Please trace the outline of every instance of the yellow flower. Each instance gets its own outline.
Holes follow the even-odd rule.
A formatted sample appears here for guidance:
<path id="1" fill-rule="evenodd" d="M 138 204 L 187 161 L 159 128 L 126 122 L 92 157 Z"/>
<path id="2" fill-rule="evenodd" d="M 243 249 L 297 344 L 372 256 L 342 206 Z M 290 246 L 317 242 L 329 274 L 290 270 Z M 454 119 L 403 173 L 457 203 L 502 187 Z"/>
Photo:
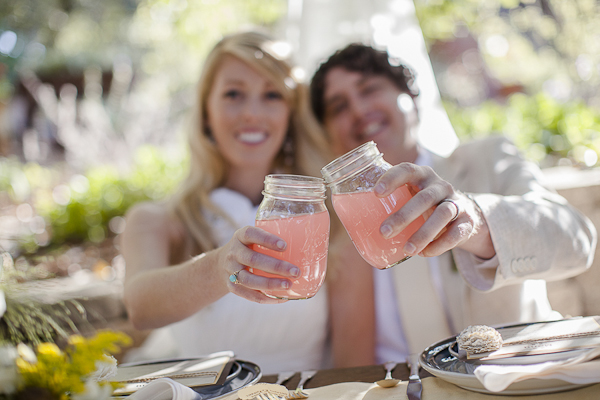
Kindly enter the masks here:
<path id="1" fill-rule="evenodd" d="M 74 345 L 80 345 L 84 343 L 85 343 L 86 339 L 82 336 L 80 335 L 71 335 L 68 340 L 69 344 Z"/>
<path id="2" fill-rule="evenodd" d="M 116 360 L 107 353 L 119 351 L 121 345 L 127 345 L 131 342 L 131 338 L 122 332 L 104 331 L 88 338 L 76 335 L 69 338 L 69 345 L 62 350 L 54 343 L 41 343 L 36 347 L 37 356 L 31 349 L 24 345 L 18 350 L 20 356 L 15 360 L 21 379 L 17 391 L 27 387 L 34 387 L 46 389 L 57 399 L 64 400 L 75 398 L 82 400 L 92 399 L 96 400 L 109 398 L 112 391 L 112 386 L 110 382 L 105 381 L 116 369 Z"/>
<path id="3" fill-rule="evenodd" d="M 37 353 L 42 355 L 57 356 L 61 356 L 62 352 L 56 344 L 52 343 L 48 343 L 44 342 L 45 343 L 40 343 L 37 347 Z"/>
<path id="4" fill-rule="evenodd" d="M 24 373 L 28 372 L 32 373 L 37 371 L 37 366 L 35 363 L 31 363 L 21 358 L 16 358 L 15 363 L 18 369 L 21 373 Z"/>

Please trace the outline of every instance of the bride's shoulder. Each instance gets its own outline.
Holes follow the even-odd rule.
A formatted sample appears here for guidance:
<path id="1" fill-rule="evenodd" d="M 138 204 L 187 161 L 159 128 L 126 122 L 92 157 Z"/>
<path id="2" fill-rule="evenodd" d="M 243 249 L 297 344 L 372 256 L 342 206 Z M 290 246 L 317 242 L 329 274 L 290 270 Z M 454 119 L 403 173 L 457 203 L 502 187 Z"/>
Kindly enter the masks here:
<path id="1" fill-rule="evenodd" d="M 133 228 L 151 230 L 159 230 L 165 233 L 169 233 L 169 237 L 174 234 L 179 234 L 182 230 L 181 222 L 172 214 L 164 204 L 153 202 L 140 202 L 131 207 L 126 214 L 126 228 Z"/>
<path id="2" fill-rule="evenodd" d="M 155 221 L 162 222 L 166 222 L 169 218 L 168 212 L 166 207 L 162 204 L 157 203 L 153 202 L 141 202 L 134 205 L 127 211 L 126 216 L 126 220 L 129 222 L 148 221 L 149 219 Z"/>

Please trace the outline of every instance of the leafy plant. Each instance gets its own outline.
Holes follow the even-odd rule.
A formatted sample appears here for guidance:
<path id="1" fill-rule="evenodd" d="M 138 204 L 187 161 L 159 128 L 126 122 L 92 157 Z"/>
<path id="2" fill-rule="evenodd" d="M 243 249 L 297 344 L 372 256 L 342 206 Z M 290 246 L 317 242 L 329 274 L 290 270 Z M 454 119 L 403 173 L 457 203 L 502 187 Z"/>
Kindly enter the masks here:
<path id="1" fill-rule="evenodd" d="M 597 164 L 600 151 L 600 111 L 579 100 L 562 103 L 541 92 L 531 97 L 520 93 L 510 96 L 505 104 L 489 100 L 476 107 L 460 108 L 449 102 L 445 105 L 452 123 L 460 138 L 471 138 L 485 136 L 491 134 L 503 134 L 512 139 L 528 158 L 544 166 L 571 165 L 589 167 Z"/>
<path id="2" fill-rule="evenodd" d="M 23 271 L 16 269 L 12 258 L 7 252 L 2 252 L 0 256 L 0 345 L 9 344 L 15 345 L 22 343 L 35 346 L 43 342 L 49 342 L 53 343 L 58 340 L 66 340 L 71 334 L 79 332 L 75 322 L 76 317 L 85 319 L 86 312 L 83 306 L 76 300 L 64 301 L 55 304 L 43 303 L 33 298 L 26 289 L 21 288 L 20 283 L 41 278 L 40 273 L 35 267 L 28 268 Z"/>
<path id="3" fill-rule="evenodd" d="M 47 304 L 34 298 L 30 292 L 21 288 L 22 279 L 35 278 L 35 268 L 27 274 L 15 268 L 10 255 L 5 252 L 0 254 L 1 263 L 0 268 L 0 399 L 15 400 L 30 398 L 60 400 L 109 399 L 115 386 L 105 380 L 116 373 L 116 360 L 110 355 L 119 352 L 121 347 L 131 344 L 131 338 L 124 333 L 110 330 L 97 332 L 87 338 L 79 335 L 69 305 L 75 305 L 80 313 L 86 315 L 83 307 L 73 300 L 56 304 Z"/>
<path id="4" fill-rule="evenodd" d="M 121 332 L 103 331 L 87 339 L 77 335 L 70 337 L 68 345 L 62 350 L 52 343 L 41 343 L 36 348 L 37 361 L 29 362 L 21 359 L 16 362 L 22 381 L 21 388 L 40 388 L 45 389 L 52 394 L 53 398 L 62 400 L 71 398 L 71 394 L 83 394 L 87 389 L 87 382 L 90 377 L 98 368 L 98 363 L 105 363 L 110 365 L 111 359 L 106 354 L 119 352 L 120 346 L 130 344 L 131 340 L 128 336 Z M 109 391 L 103 391 L 110 395 L 114 388 L 114 384 L 105 381 L 99 382 L 100 386 L 107 386 Z M 113 365 L 116 369 L 116 360 Z"/>
<path id="5" fill-rule="evenodd" d="M 19 238 L 22 249 L 33 253 L 40 247 L 55 247 L 67 243 L 80 243 L 84 241 L 99 243 L 109 237 L 119 233 L 121 224 L 111 224 L 114 218 L 123 216 L 131 205 L 144 200 L 159 200 L 174 190 L 184 173 L 187 160 L 185 156 L 163 153 L 158 148 L 146 146 L 138 149 L 133 167 L 127 174 L 120 173 L 114 166 L 106 165 L 94 167 L 84 174 L 70 176 L 66 182 L 61 181 L 63 174 L 59 169 L 44 167 L 33 163 L 21 165 L 10 160 L 0 164 L 5 166 L 0 177 L 0 189 L 6 189 L 15 204 L 26 201 L 31 203 L 35 211 L 45 222 L 46 227 Z"/>
<path id="6" fill-rule="evenodd" d="M 109 399 L 117 384 L 106 380 L 116 373 L 116 360 L 108 354 L 118 352 L 121 347 L 131 343 L 131 338 L 122 332 L 110 331 L 102 331 L 88 338 L 77 335 L 70 336 L 67 345 L 62 349 L 54 343 L 43 342 L 34 347 L 35 351 L 25 344 L 21 343 L 16 346 L 2 346 L 0 350 L 4 356 L 1 367 L 3 378 L 0 384 L 0 399 L 17 399 L 36 398 L 57 400 L 94 399 Z"/>

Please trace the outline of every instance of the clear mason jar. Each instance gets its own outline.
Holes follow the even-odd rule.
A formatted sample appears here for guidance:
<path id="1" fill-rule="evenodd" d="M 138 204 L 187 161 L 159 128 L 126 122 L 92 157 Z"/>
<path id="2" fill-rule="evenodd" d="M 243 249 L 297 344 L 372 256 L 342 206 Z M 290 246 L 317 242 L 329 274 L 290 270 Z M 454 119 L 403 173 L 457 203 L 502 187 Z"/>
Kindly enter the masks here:
<path id="1" fill-rule="evenodd" d="M 393 166 L 386 162 L 374 142 L 370 141 L 336 159 L 321 169 L 322 175 L 331 191 L 333 207 L 353 242 L 360 255 L 371 265 L 379 269 L 384 269 L 392 267 L 410 258 L 402 249 L 409 238 L 420 228 L 425 221 L 423 216 L 419 217 L 400 233 L 392 238 L 386 240 L 380 232 L 380 226 L 387 217 L 398 210 L 411 199 L 416 192 L 413 188 L 408 185 L 401 186 L 388 196 L 383 198 L 376 196 L 374 192 L 374 187 L 379 178 Z"/>
<path id="2" fill-rule="evenodd" d="M 269 297 L 284 299 L 308 299 L 315 295 L 324 281 L 326 270 L 329 238 L 330 218 L 325 204 L 326 188 L 323 179 L 314 177 L 286 174 L 273 174 L 266 176 L 264 183 L 263 199 L 257 212 L 255 226 L 259 227 L 282 238 L 287 244 L 285 251 L 281 252 L 268 249 L 258 245 L 252 245 L 255 251 L 280 259 L 287 261 L 297 266 L 301 272 L 297 278 L 291 278 L 292 284 L 288 290 L 278 290 L 262 291 Z M 280 277 L 257 269 L 249 269 L 252 273 L 263 276 L 274 277 Z"/>

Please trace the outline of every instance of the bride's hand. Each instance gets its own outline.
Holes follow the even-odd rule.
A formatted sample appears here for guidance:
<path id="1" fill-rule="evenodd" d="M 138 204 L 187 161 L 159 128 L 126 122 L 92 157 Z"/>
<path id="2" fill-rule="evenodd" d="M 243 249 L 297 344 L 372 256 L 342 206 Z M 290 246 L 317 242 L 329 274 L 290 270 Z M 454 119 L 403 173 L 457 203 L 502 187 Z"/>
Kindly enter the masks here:
<path id="1" fill-rule="evenodd" d="M 259 245 L 275 251 L 284 251 L 287 245 L 284 240 L 275 235 L 253 226 L 246 226 L 236 231 L 232 238 L 227 244 L 216 250 L 218 254 L 218 270 L 224 280 L 227 280 L 227 285 L 230 292 L 251 301 L 259 303 L 281 303 L 288 300 L 275 299 L 268 297 L 259 291 L 264 290 L 287 290 L 291 285 L 291 281 L 285 277 L 295 278 L 299 276 L 300 272 L 299 268 L 288 262 L 268 256 L 253 250 L 252 245 Z M 269 278 L 256 275 L 248 271 L 247 267 L 282 276 L 282 278 Z"/>

